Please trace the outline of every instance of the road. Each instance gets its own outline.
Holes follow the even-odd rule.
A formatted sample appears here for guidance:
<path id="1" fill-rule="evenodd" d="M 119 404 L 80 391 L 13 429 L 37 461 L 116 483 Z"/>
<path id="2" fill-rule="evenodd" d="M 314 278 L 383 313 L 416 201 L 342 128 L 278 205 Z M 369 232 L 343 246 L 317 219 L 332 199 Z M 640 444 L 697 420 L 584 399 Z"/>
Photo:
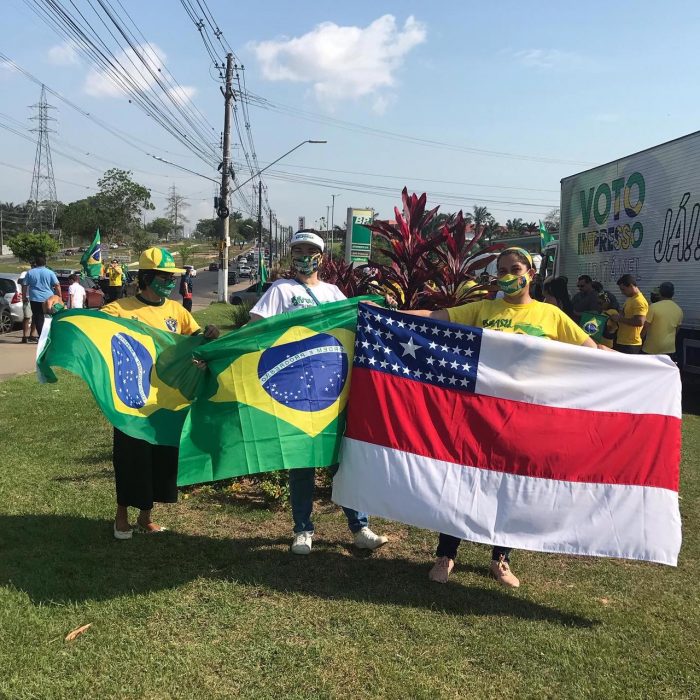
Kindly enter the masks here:
<path id="1" fill-rule="evenodd" d="M 205 268 L 197 270 L 197 275 L 193 280 L 193 311 L 207 307 L 212 302 L 217 301 L 218 277 L 218 271 L 209 271 Z M 232 291 L 239 291 L 244 289 L 252 283 L 248 280 L 244 280 L 238 284 L 228 286 L 227 299 Z M 178 300 L 181 298 L 174 291 L 170 298 Z"/>

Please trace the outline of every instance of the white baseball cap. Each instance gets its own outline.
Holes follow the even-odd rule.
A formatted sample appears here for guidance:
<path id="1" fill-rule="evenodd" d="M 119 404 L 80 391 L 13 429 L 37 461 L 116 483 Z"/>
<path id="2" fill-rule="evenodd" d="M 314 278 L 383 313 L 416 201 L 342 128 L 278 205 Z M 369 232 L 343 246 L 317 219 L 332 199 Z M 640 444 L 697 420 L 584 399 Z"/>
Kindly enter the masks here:
<path id="1" fill-rule="evenodd" d="M 304 243 L 310 244 L 318 248 L 322 253 L 324 250 L 324 242 L 322 238 L 316 234 L 309 231 L 297 231 L 292 237 L 290 241 L 290 247 L 294 246 L 295 244 Z"/>

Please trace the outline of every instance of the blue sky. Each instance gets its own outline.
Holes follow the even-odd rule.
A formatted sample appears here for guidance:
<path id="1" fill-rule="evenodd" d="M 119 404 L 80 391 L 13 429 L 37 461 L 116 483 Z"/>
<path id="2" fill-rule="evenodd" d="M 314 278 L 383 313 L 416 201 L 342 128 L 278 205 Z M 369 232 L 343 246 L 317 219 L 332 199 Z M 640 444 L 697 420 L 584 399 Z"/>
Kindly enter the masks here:
<path id="1" fill-rule="evenodd" d="M 348 206 L 376 208 L 381 216 L 391 216 L 402 186 L 428 193 L 430 203 L 450 212 L 484 203 L 501 223 L 512 216 L 535 221 L 557 203 L 560 178 L 696 130 L 699 101 L 694 85 L 700 61 L 696 47 L 700 26 L 700 5 L 691 2 L 487 3 L 463 2 L 248 3 L 208 0 L 208 8 L 244 66 L 248 90 L 271 101 L 276 109 L 249 108 L 251 128 L 260 165 L 267 164 L 304 139 L 326 139 L 327 145 L 306 145 L 279 164 L 265 180 L 269 204 L 282 224 L 295 226 L 299 215 L 312 227 L 336 196 L 336 223 Z M 91 74 L 92 65 L 27 8 L 33 1 L 7 0 L 3 4 L 3 41 L 0 50 L 55 90 L 98 117 L 143 141 L 141 150 L 131 148 L 52 98 L 58 120 L 55 147 L 101 170 L 117 166 L 134 170 L 135 179 L 152 189 L 158 216 L 172 184 L 189 199 L 191 224 L 212 214 L 213 183 L 155 161 L 144 150 L 216 178 L 216 171 L 196 158 L 100 75 Z M 206 118 L 212 142 L 218 142 L 223 116 L 222 99 L 200 36 L 178 0 L 120 0 L 155 53 Z M 30 125 L 28 106 L 38 101 L 39 88 L 23 76 L 0 66 L 1 123 Z M 66 202 L 91 194 L 100 173 L 53 153 L 59 199 Z M 1 162 L 31 171 L 35 155 L 32 143 L 0 128 Z M 0 164 L 0 200 L 23 201 L 28 196 L 32 174 Z M 442 144 L 426 144 L 338 128 L 328 118 Z M 316 115 L 316 121 L 291 115 L 288 106 Z M 88 0 L 76 0 L 76 5 L 89 11 Z M 237 146 L 233 157 L 242 162 L 243 152 Z M 302 174 L 314 182 L 291 182 Z M 101 36 L 108 37 L 106 28 L 94 23 Z"/>

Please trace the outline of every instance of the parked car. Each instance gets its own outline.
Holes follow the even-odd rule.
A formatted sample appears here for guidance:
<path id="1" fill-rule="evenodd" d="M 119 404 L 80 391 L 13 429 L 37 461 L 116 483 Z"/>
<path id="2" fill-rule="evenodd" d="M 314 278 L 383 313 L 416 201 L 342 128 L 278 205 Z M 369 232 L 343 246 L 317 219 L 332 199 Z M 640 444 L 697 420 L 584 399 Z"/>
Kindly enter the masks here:
<path id="1" fill-rule="evenodd" d="M 75 251 L 74 250 L 69 248 L 64 250 L 63 253 L 66 256 L 70 256 L 74 255 Z"/>
<path id="2" fill-rule="evenodd" d="M 0 297 L 0 333 L 6 333 L 11 331 L 14 325 L 10 308 L 10 305 L 4 297 Z"/>
<path id="3" fill-rule="evenodd" d="M 4 298 L 9 305 L 11 315 L 13 323 L 23 323 L 23 318 L 22 289 L 18 282 L 19 277 L 19 273 L 0 273 L 0 298 Z"/>
<path id="4" fill-rule="evenodd" d="M 86 308 L 101 308 L 105 302 L 105 294 L 97 283 L 90 278 L 84 278 L 81 276 L 79 280 L 80 284 L 86 289 Z M 61 290 L 61 295 L 63 300 L 67 305 L 68 299 L 68 288 L 70 284 L 66 275 L 57 275 Z"/>
<path id="5" fill-rule="evenodd" d="M 109 246 L 110 249 L 117 249 L 119 247 L 117 243 L 111 243 Z"/>
<path id="6" fill-rule="evenodd" d="M 211 262 L 208 266 L 208 271 L 218 271 L 219 269 L 219 263 L 215 262 Z"/>
<path id="7" fill-rule="evenodd" d="M 228 273 L 228 284 L 230 285 L 237 284 L 239 281 L 239 276 L 237 270 L 233 268 L 229 268 Z"/>
<path id="8" fill-rule="evenodd" d="M 197 276 L 197 272 L 196 268 L 191 265 L 185 265 L 182 267 L 186 270 L 189 270 L 190 272 L 191 277 L 195 277 Z"/>
<path id="9" fill-rule="evenodd" d="M 232 292 L 230 295 L 229 300 L 232 305 L 251 304 L 255 304 L 270 287 L 273 282 L 265 282 L 262 286 L 262 291 L 258 291 L 257 283 L 249 286 L 244 290 L 236 292 Z"/>

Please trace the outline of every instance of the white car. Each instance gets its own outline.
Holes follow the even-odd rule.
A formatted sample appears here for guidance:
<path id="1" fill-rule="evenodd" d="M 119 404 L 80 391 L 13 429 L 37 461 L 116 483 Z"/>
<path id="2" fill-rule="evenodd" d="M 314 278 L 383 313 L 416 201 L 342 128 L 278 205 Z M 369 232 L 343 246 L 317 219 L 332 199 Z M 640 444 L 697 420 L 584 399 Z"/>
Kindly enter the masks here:
<path id="1" fill-rule="evenodd" d="M 0 297 L 3 297 L 8 303 L 13 323 L 23 323 L 23 316 L 22 291 L 20 286 L 17 281 L 19 277 L 19 273 L 0 273 Z"/>
<path id="2" fill-rule="evenodd" d="M 184 265 L 182 269 L 189 270 L 190 274 L 193 278 L 197 276 L 197 272 L 196 268 L 191 265 Z"/>

